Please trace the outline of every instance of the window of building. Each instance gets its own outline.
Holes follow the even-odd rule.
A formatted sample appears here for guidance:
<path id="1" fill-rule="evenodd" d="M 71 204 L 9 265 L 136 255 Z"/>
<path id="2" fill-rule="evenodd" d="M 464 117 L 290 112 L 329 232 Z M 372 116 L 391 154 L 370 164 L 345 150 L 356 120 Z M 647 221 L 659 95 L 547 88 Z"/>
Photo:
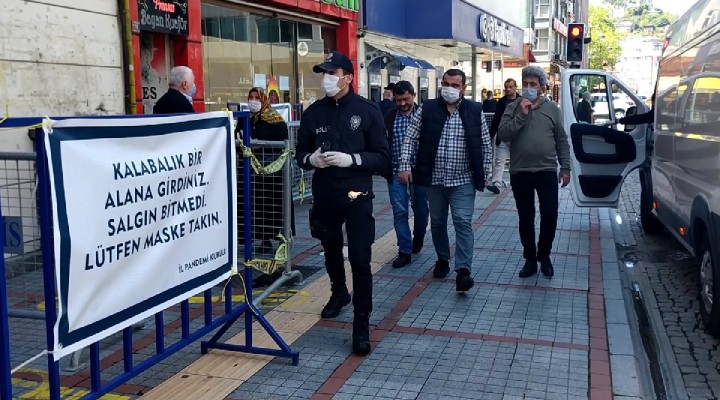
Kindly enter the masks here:
<path id="1" fill-rule="evenodd" d="M 321 26 L 256 15 L 233 8 L 202 4 L 203 59 L 206 111 L 222 110 L 229 103 L 239 103 L 242 109 L 247 102 L 247 94 L 252 87 L 261 87 L 267 94 L 272 104 L 279 104 L 279 110 L 300 109 L 299 105 L 305 108 L 313 101 L 323 96 L 320 84 L 320 77 L 312 72 L 312 67 L 322 62 L 327 52 L 335 49 L 335 31 Z M 296 50 L 298 46 L 303 48 L 302 55 Z M 287 112 L 280 111 L 285 117 Z"/>
<path id="2" fill-rule="evenodd" d="M 298 34 L 298 40 L 312 40 L 313 38 L 313 25 L 304 23 L 299 23 L 297 24 Z"/>
<path id="3" fill-rule="evenodd" d="M 536 18 L 548 18 L 550 14 L 550 0 L 537 0 L 536 4 L 535 15 Z"/>
<path id="4" fill-rule="evenodd" d="M 538 29 L 535 31 L 536 37 L 536 45 L 535 49 L 539 51 L 549 51 L 549 31 L 548 27 L 543 29 Z"/>

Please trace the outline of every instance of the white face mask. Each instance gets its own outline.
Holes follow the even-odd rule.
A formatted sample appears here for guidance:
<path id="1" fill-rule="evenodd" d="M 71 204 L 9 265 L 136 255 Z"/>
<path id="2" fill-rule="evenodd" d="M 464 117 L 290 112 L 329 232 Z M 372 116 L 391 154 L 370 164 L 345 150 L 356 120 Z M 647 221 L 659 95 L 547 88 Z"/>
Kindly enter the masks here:
<path id="1" fill-rule="evenodd" d="M 449 87 L 442 87 L 441 90 L 441 95 L 444 100 L 448 103 L 450 104 L 454 104 L 459 100 L 460 96 L 460 90 L 452 87 L 447 86 Z"/>
<path id="2" fill-rule="evenodd" d="M 328 74 L 324 74 L 322 81 L 322 86 L 324 91 L 327 96 L 332 97 L 336 95 L 342 90 L 338 87 L 338 83 L 340 79 L 340 77 L 333 75 Z"/>
<path id="3" fill-rule="evenodd" d="M 262 103 L 258 100 L 249 100 L 248 103 L 248 107 L 250 111 L 251 112 L 256 113 L 260 111 L 262 107 Z"/>

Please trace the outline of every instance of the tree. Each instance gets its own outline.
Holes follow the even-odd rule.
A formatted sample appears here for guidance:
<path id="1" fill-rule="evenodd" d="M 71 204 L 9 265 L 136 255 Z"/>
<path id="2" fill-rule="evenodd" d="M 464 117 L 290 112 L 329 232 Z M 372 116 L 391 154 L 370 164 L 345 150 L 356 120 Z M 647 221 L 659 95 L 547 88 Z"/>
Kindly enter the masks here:
<path id="1" fill-rule="evenodd" d="M 620 33 L 616 30 L 615 22 L 610 15 L 608 9 L 604 7 L 591 5 L 589 9 L 589 19 L 588 23 L 592 40 L 588 47 L 588 64 L 590 69 L 603 69 L 608 68 L 613 69 L 621 53 L 620 42 L 621 37 Z"/>
<path id="2" fill-rule="evenodd" d="M 640 17 L 639 22 L 640 27 L 653 26 L 657 28 L 663 28 L 668 26 L 676 20 L 678 19 L 672 15 L 663 13 L 646 13 Z"/>

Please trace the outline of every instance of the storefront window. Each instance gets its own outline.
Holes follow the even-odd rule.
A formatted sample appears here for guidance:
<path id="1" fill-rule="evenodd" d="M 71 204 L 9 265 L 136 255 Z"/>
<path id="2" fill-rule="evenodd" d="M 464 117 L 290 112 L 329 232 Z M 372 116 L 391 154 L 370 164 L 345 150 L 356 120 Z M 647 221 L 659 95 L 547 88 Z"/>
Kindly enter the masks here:
<path id="1" fill-rule="evenodd" d="M 320 85 L 321 77 L 312 71 L 313 66 L 323 62 L 326 54 L 334 50 L 335 36 L 335 30 L 314 25 L 298 23 L 298 81 L 299 101 L 302 105 L 303 109 L 307 108 L 314 101 L 324 96 Z M 333 40 L 323 40 L 329 37 Z"/>
<path id="2" fill-rule="evenodd" d="M 321 96 L 320 78 L 312 72 L 312 67 L 324 60 L 327 45 L 324 40 L 328 31 L 332 32 L 334 48 L 334 31 L 315 25 L 261 16 L 235 9 L 202 4 L 202 22 L 206 109 L 210 111 L 223 109 L 229 103 L 246 104 L 248 90 L 255 86 L 264 88 L 272 104 L 286 104 L 285 110 L 297 109 L 298 103 L 306 107 L 313 101 Z M 298 119 L 299 115 L 292 115 L 287 112 L 280 112 L 287 118 Z"/>

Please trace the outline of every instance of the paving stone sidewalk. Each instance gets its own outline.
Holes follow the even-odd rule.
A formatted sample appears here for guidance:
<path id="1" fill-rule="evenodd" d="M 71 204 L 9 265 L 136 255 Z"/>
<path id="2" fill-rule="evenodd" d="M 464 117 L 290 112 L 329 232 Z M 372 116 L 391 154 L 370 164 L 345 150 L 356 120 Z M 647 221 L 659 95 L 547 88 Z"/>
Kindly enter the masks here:
<path id="1" fill-rule="evenodd" d="M 432 279 L 432 265 L 436 260 L 429 231 L 424 248 L 407 268 L 393 269 L 390 264 L 398 248 L 389 245 L 373 254 L 373 262 L 382 264 L 374 277 L 374 312 L 371 319 L 373 351 L 368 357 L 349 356 L 352 314 L 351 306 L 334 320 L 319 320 L 291 344 L 300 354 L 300 366 L 292 366 L 287 359 L 273 359 L 241 384 L 224 399 L 429 399 L 446 398 L 469 399 L 589 399 L 594 400 L 639 398 L 637 378 L 631 359 L 621 363 L 613 357 L 606 316 L 606 294 L 616 292 L 617 258 L 611 231 L 599 209 L 579 209 L 573 205 L 568 190 L 561 190 L 560 215 L 554 249 L 555 277 L 550 280 L 540 275 L 525 279 L 516 277 L 523 263 L 517 228 L 517 215 L 510 188 L 496 196 L 480 192 L 476 199 L 473 277 L 477 285 L 466 294 L 455 293 L 454 274 L 443 280 Z M 137 399 L 201 358 L 198 348 L 191 346 L 117 389 L 118 399 Z M 292 290 L 303 290 L 324 277 L 322 249 L 307 233 L 307 203 L 296 207 L 297 236 L 293 253 L 296 267 L 307 274 L 303 285 Z M 376 238 L 395 238 L 386 184 L 378 179 L 375 184 Z M 62 383 L 69 388 L 88 387 L 87 373 L 67 374 Z M 26 326 L 14 329 L 15 341 L 24 342 L 22 338 L 35 324 L 25 319 Z M 122 361 L 108 362 L 102 376 L 111 378 L 113 369 L 121 369 Z M 249 356 L 236 355 L 238 366 Z M 454 232 L 450 224 L 449 237 L 454 244 Z M 147 340 L 148 355 L 155 346 Z M 35 344 L 25 353 L 36 354 Z M 622 317 L 613 320 L 622 326 Z M 229 334 L 241 332 L 239 326 Z"/>
<path id="2" fill-rule="evenodd" d="M 582 399 L 601 400 L 613 398 L 613 383 L 605 311 L 604 293 L 613 280 L 603 280 L 603 271 L 611 279 L 617 262 L 611 234 L 601 232 L 600 212 L 595 209 L 578 209 L 572 203 L 568 190 L 562 190 L 558 233 L 554 247 L 555 277 L 550 280 L 539 275 L 525 280 L 516 277 L 522 265 L 522 254 L 517 231 L 517 217 L 509 188 L 498 196 L 482 193 L 477 196 L 474 228 L 476 240 L 473 273 L 477 285 L 465 295 L 454 291 L 454 274 L 443 280 L 433 279 L 431 271 L 435 258 L 429 234 L 423 250 L 407 268 L 393 269 L 388 263 L 375 275 L 374 312 L 371 321 L 373 352 L 366 358 L 349 356 L 352 309 L 348 309 L 335 320 L 321 320 L 292 345 L 301 353 L 300 366 L 294 367 L 279 359 L 273 360 L 231 394 L 227 399 L 429 399 L 446 398 L 469 399 Z M 625 399 L 621 394 L 637 393 L 637 378 L 634 368 L 628 368 L 621 379 L 632 388 L 614 397 Z M 378 189 L 376 210 L 384 204 L 386 192 Z"/>

